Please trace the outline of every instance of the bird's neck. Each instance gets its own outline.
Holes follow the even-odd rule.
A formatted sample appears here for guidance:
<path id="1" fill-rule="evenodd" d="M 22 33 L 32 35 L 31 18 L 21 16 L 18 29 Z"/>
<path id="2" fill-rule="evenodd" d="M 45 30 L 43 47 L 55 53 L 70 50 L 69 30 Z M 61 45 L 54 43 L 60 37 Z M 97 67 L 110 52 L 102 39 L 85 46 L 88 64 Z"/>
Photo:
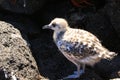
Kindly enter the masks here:
<path id="1" fill-rule="evenodd" d="M 54 31 L 53 38 L 55 42 L 56 42 L 61 39 L 66 31 L 60 31 L 58 32 Z"/>

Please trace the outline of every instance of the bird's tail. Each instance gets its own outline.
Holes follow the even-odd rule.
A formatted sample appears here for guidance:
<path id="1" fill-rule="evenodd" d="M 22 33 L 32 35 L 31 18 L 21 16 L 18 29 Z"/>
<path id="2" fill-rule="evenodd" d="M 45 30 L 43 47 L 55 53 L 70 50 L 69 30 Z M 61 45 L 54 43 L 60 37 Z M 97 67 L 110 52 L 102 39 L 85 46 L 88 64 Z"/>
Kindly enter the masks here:
<path id="1" fill-rule="evenodd" d="M 103 55 L 104 60 L 105 59 L 106 59 L 110 60 L 114 58 L 116 55 L 117 57 L 117 53 L 108 51 Z"/>

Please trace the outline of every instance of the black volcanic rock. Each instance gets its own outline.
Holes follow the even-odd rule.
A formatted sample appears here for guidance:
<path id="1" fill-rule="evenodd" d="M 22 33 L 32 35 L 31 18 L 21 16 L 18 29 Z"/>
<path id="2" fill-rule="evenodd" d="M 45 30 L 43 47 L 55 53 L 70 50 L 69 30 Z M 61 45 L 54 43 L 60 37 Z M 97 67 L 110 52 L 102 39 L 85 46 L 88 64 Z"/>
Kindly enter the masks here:
<path id="1" fill-rule="evenodd" d="M 42 79 L 42 75 L 41 78 L 35 61 L 29 48 L 27 41 L 22 38 L 21 33 L 10 24 L 2 21 L 0 21 L 0 80 L 3 78 L 6 78 L 2 80 L 8 80 L 6 79 L 13 80 L 12 78 L 15 78 L 21 80 L 40 80 Z"/>

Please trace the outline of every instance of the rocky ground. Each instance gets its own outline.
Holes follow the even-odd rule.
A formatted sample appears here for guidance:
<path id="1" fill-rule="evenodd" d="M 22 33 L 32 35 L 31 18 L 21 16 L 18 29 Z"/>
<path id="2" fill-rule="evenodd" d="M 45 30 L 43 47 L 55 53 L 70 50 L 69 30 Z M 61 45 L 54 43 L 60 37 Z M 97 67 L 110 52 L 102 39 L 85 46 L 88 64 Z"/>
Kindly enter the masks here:
<path id="1" fill-rule="evenodd" d="M 45 78 L 47 78 L 51 80 L 57 80 L 62 78 L 68 75 L 74 73 L 72 72 L 76 69 L 75 65 L 68 61 L 59 51 L 54 43 L 52 38 L 52 34 L 53 32 L 49 30 L 42 30 L 42 26 L 49 23 L 53 18 L 57 17 L 61 17 L 67 19 L 69 23 L 72 27 L 85 29 L 86 30 L 96 35 L 101 41 L 103 45 L 104 46 L 110 50 L 115 52 L 118 53 L 118 57 L 117 55 L 112 61 L 106 60 L 101 60 L 101 62 L 97 63 L 94 67 L 86 66 L 86 70 L 84 74 L 78 79 L 74 79 L 75 80 L 120 80 L 120 53 L 119 55 L 120 49 L 120 14 L 120 1 L 118 0 L 102 0 L 98 1 L 94 0 L 91 0 L 92 5 L 86 5 L 83 7 L 77 7 L 73 6 L 70 0 L 57 0 L 59 1 L 51 0 L 48 1 L 46 0 L 1 0 L 0 2 L 0 21 L 1 19 L 0 26 L 0 80 L 6 80 L 5 77 L 5 73 L 9 76 L 14 76 L 19 80 L 45 80 Z M 8 80 L 12 80 L 11 77 L 8 77 Z"/>

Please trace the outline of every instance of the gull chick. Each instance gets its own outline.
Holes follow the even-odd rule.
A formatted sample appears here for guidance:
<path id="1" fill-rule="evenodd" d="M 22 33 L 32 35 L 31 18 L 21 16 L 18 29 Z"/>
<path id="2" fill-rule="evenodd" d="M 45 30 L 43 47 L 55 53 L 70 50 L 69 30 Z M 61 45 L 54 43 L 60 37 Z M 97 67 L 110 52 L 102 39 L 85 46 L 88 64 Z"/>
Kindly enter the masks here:
<path id="1" fill-rule="evenodd" d="M 64 78 L 64 79 L 71 78 L 78 78 L 83 72 L 84 74 L 85 66 L 85 65 L 89 65 L 92 66 L 96 63 L 100 61 L 102 59 L 111 59 L 117 54 L 115 53 L 110 51 L 101 45 L 101 44 L 98 38 L 91 33 L 87 31 L 81 29 L 77 29 L 71 28 L 70 27 L 68 24 L 68 23 L 65 19 L 61 18 L 57 18 L 53 19 L 50 23 L 50 24 L 44 26 L 43 29 L 52 29 L 54 32 L 53 37 L 54 41 L 58 48 L 65 57 L 70 61 L 76 65 L 77 69 L 77 71 L 72 75 L 70 75 Z M 82 70 L 80 70 L 81 68 L 82 66 Z"/>

